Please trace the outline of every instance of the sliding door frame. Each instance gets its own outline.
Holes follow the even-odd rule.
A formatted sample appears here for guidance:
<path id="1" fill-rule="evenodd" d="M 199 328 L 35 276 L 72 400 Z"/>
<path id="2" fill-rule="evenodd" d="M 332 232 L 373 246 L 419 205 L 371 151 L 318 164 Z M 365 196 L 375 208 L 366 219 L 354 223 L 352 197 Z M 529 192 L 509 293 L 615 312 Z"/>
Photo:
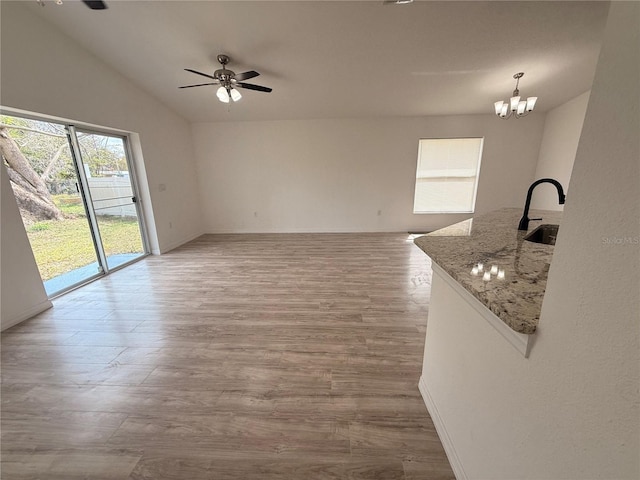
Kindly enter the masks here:
<path id="1" fill-rule="evenodd" d="M 89 125 L 58 117 L 35 113 L 9 107 L 0 107 L 0 113 L 5 115 L 43 122 L 57 123 L 65 128 L 76 175 L 79 192 L 87 217 L 100 271 L 94 275 L 50 295 L 48 299 L 53 299 L 105 276 L 140 260 L 151 254 L 150 243 L 147 228 L 144 202 L 141 200 L 136 167 L 136 161 L 131 144 L 131 137 L 128 132 L 104 127 Z M 83 133 L 94 134 L 120 138 L 123 142 L 132 193 L 135 199 L 135 207 L 143 251 L 140 256 L 112 268 L 108 267 L 107 259 L 102 242 L 96 216 L 91 199 L 91 195 L 77 136 L 78 129 Z"/>

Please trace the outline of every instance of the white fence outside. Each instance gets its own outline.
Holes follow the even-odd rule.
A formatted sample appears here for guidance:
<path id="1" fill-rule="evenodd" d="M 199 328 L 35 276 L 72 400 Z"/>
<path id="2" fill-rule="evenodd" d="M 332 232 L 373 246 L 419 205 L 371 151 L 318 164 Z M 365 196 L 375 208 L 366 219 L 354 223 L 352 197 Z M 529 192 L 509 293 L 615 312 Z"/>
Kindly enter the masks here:
<path id="1" fill-rule="evenodd" d="M 97 215 L 103 215 L 125 217 L 136 217 L 137 215 L 135 204 L 131 202 L 133 194 L 129 177 L 92 177 L 87 179 L 89 184 L 93 204 Z"/>

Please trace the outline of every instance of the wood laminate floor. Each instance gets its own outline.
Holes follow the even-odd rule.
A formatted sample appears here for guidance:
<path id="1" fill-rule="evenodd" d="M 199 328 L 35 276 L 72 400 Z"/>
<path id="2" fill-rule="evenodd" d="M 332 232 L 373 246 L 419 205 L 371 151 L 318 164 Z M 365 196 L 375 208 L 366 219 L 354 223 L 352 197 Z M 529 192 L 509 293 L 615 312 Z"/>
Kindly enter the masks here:
<path id="1" fill-rule="evenodd" d="M 74 480 L 79 479 L 244 479 L 367 479 L 442 480 L 455 478 L 417 388 L 421 367 L 430 289 L 430 261 L 405 234 L 290 234 L 284 235 L 206 235 L 165 255 L 151 257 L 55 300 L 54 308 L 1 334 L 2 383 L 1 410 L 2 479 Z"/>

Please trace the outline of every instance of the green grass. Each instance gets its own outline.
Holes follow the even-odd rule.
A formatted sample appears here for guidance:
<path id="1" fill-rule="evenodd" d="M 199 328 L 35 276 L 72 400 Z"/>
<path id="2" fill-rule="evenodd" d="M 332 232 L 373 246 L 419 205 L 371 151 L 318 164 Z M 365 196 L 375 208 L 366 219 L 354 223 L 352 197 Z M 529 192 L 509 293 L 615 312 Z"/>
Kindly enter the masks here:
<path id="1" fill-rule="evenodd" d="M 39 222 L 34 224 L 29 227 L 29 231 L 37 232 L 38 231 L 44 231 L 49 229 L 50 225 L 48 222 Z"/>
<path id="2" fill-rule="evenodd" d="M 63 194 L 58 195 L 54 196 L 54 201 L 58 207 L 63 213 L 66 217 L 81 216 L 85 215 L 84 207 L 81 199 L 79 195 Z"/>
<path id="3" fill-rule="evenodd" d="M 60 221 L 45 221 L 36 223 L 27 228 L 27 233 L 42 277 L 45 281 L 96 261 L 97 257 L 82 203 L 78 197 L 71 195 L 57 195 L 54 199 L 66 218 Z M 122 217 L 100 216 L 98 220 L 101 238 L 107 255 L 142 252 L 142 244 L 138 225 L 135 218 Z"/>

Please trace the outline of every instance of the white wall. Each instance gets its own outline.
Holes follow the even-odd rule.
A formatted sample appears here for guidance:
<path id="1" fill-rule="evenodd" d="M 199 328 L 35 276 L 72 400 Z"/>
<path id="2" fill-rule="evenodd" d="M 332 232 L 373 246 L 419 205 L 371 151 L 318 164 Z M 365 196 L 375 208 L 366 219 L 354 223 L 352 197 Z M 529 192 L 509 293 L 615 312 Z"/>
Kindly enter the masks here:
<path id="1" fill-rule="evenodd" d="M 193 124 L 193 133 L 204 227 L 207 232 L 324 232 L 433 230 L 469 217 L 469 215 L 416 215 L 412 213 L 419 138 L 485 136 L 476 211 L 481 213 L 505 206 L 523 206 L 526 191 L 534 176 L 545 115 L 534 115 L 519 121 L 502 121 L 490 115 L 369 119 L 337 119 Z"/>
<path id="2" fill-rule="evenodd" d="M 1 81 L 0 102 L 2 106 L 131 132 L 132 147 L 137 157 L 136 170 L 140 178 L 141 195 L 151 238 L 151 247 L 155 253 L 164 252 L 199 235 L 201 231 L 199 203 L 195 189 L 195 168 L 190 128 L 187 122 L 86 51 L 80 46 L 33 14 L 25 5 L 13 2 L 1 2 Z M 2 215 L 2 326 L 13 324 L 25 312 L 37 310 L 41 300 L 41 279 L 25 255 L 13 256 L 13 250 L 24 252 L 29 246 L 22 222 L 13 218 L 14 199 L 3 192 Z M 12 295 L 7 284 L 35 289 L 18 295 Z M 20 243 L 12 246 L 5 245 L 6 237 Z M 164 184 L 167 188 L 160 191 L 159 184 Z"/>
<path id="3" fill-rule="evenodd" d="M 599 478 L 640 478 L 640 141 L 638 135 L 640 131 L 640 2 L 612 2 L 606 31 L 572 174 L 571 186 L 549 276 L 540 324 L 546 339 L 538 353 L 559 371 L 555 381 L 548 386 L 549 397 L 558 407 L 556 423 L 564 442 L 574 441 L 572 454 L 576 461 L 576 473 Z"/>
<path id="4" fill-rule="evenodd" d="M 3 330 L 51 307 L 51 303 L 48 299 L 31 249 L 13 193 L 6 170 L 3 163 L 0 167 L 1 182 L 0 187 L 2 213 L 0 231 L 0 266 L 1 276 L 0 280 L 1 302 L 0 329 Z"/>
<path id="5" fill-rule="evenodd" d="M 550 272 L 536 340 L 526 360 L 445 285 L 434 278 L 429 315 L 422 385 L 427 389 L 451 441 L 455 466 L 470 479 L 576 479 L 637 480 L 640 476 L 640 161 L 640 104 L 637 87 L 640 83 L 640 2 L 613 2 L 573 170 L 571 194 L 568 198 Z"/>
<path id="6" fill-rule="evenodd" d="M 152 225 L 152 236 L 157 232 L 157 239 L 152 246 L 157 251 L 166 251 L 200 234 L 200 212 L 197 194 L 194 190 L 195 172 L 190 128 L 189 123 L 85 50 L 79 45 L 31 12 L 27 6 L 18 2 L 1 2 L 1 79 L 0 104 L 4 106 L 136 133 L 133 138 L 134 152 L 144 156 L 144 168 L 137 169 L 148 181 L 149 190 L 143 188 L 142 197 L 148 196 L 146 208 Z M 166 190 L 160 191 L 159 184 L 165 184 Z"/>
<path id="7" fill-rule="evenodd" d="M 552 178 L 558 180 L 562 185 L 567 194 L 570 184 L 570 180 L 590 93 L 589 91 L 547 112 L 536 172 L 535 179 L 546 178 Z M 549 184 L 542 184 L 535 189 L 532 199 L 532 208 L 551 210 L 562 210 L 563 206 L 558 204 L 556 188 Z"/>

